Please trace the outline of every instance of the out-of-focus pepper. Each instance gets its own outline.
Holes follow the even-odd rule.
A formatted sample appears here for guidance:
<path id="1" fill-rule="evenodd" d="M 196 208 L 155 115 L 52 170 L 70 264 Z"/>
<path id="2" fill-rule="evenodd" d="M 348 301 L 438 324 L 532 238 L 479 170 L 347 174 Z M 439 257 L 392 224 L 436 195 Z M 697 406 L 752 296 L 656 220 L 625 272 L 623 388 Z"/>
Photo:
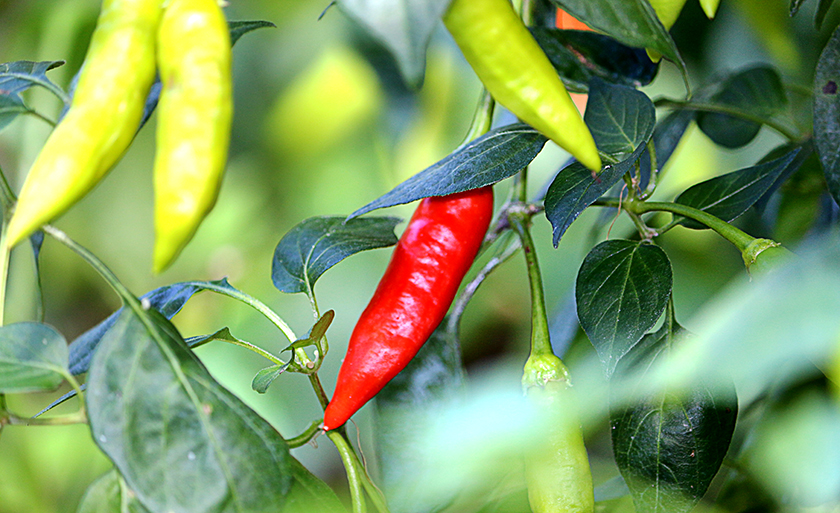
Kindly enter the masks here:
<path id="1" fill-rule="evenodd" d="M 444 23 L 475 72 L 495 100 L 570 153 L 594 173 L 600 172 L 601 160 L 591 134 L 551 63 L 517 15 L 508 0 L 453 0 L 443 18 Z"/>
<path id="2" fill-rule="evenodd" d="M 223 13 L 215 0 L 172 0 L 165 10 L 158 35 L 158 63 L 163 87 L 158 109 L 157 146 L 154 168 L 155 214 L 155 245 L 153 263 L 153 272 L 160 272 L 172 262 L 195 233 L 199 225 L 215 203 L 226 163 L 232 115 L 231 50 L 228 27 Z"/>
<path id="3" fill-rule="evenodd" d="M 743 260 L 751 277 L 760 277 L 770 273 L 779 266 L 793 258 L 794 254 L 785 248 L 780 243 L 767 239 L 754 239 L 742 253 Z"/>
<path id="4" fill-rule="evenodd" d="M 105 0 L 77 84 L 70 109 L 49 137 L 34 163 L 23 185 L 8 231 L 10 245 L 17 244 L 45 223 L 62 214 L 93 188 L 121 157 L 131 142 L 138 128 L 143 111 L 146 97 L 155 77 L 155 38 L 161 15 L 160 0 Z"/>
<path id="5" fill-rule="evenodd" d="M 576 404 L 566 368 L 560 359 L 553 354 L 531 355 L 526 363 L 523 378 L 523 386 L 528 400 L 545 415 L 547 428 L 539 445 L 526 462 L 526 477 L 528 488 L 529 500 L 533 513 L 592 513 L 594 509 L 594 493 L 587 452 L 585 447 Z"/>

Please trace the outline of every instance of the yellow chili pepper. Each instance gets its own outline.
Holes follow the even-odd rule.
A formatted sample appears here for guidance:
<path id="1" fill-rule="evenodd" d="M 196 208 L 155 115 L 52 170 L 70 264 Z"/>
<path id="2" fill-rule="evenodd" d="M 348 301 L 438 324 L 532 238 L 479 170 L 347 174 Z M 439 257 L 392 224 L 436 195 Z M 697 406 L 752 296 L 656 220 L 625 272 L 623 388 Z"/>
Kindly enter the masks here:
<path id="1" fill-rule="evenodd" d="M 467 60 L 492 96 L 515 115 L 569 152 L 588 168 L 597 173 L 601 168 L 601 160 L 591 134 L 554 68 L 507 0 L 453 0 L 442 19 Z"/>
<path id="2" fill-rule="evenodd" d="M 714 18 L 719 5 L 720 0 L 698 0 L 703 10 L 709 19 Z"/>
<path id="3" fill-rule="evenodd" d="M 34 163 L 23 185 L 8 231 L 10 245 L 16 245 L 45 223 L 62 214 L 94 187 L 120 158 L 131 142 L 138 128 L 143 111 L 146 97 L 155 77 L 155 36 L 161 13 L 160 0 L 105 0 L 84 63 L 70 108 L 65 116 L 49 137 Z"/>
<path id="4" fill-rule="evenodd" d="M 573 393 L 566 368 L 559 358 L 551 354 L 530 355 L 525 367 L 523 383 L 528 400 L 540 409 L 548 418 L 547 429 L 541 442 L 526 463 L 526 477 L 531 508 L 534 513 L 592 513 L 594 509 L 594 493 L 589 463 Z"/>
<path id="5" fill-rule="evenodd" d="M 228 27 L 224 15 L 215 0 L 172 0 L 165 10 L 158 35 L 158 62 L 163 87 L 158 108 L 157 147 L 154 168 L 155 214 L 155 241 L 153 269 L 159 273 L 172 262 L 192 237 L 203 219 L 212 208 L 217 197 L 226 162 L 232 116 L 231 51 Z"/>

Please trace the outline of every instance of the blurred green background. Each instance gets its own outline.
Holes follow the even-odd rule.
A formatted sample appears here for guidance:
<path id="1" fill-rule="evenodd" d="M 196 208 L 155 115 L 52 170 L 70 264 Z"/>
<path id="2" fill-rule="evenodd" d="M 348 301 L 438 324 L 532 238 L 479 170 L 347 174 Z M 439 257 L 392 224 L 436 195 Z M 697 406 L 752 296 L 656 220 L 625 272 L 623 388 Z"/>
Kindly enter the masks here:
<path id="1" fill-rule="evenodd" d="M 268 303 L 301 335 L 314 322 L 306 297 L 279 294 L 269 281 L 273 249 L 285 232 L 308 216 L 348 214 L 454 150 L 466 131 L 480 91 L 477 80 L 445 32 L 439 29 L 429 48 L 425 86 L 418 92 L 405 88 L 388 53 L 333 6 L 318 20 L 328 0 L 233 0 L 225 10 L 229 20 L 269 20 L 278 26 L 246 34 L 234 49 L 235 116 L 228 170 L 217 205 L 173 267 L 159 276 L 151 275 L 152 225 L 151 167 L 154 150 L 154 119 L 141 131 L 125 157 L 103 183 L 55 224 L 102 258 L 136 295 L 175 281 L 229 278 L 232 285 Z M 808 86 L 816 57 L 829 33 L 812 29 L 812 0 L 795 19 L 787 17 L 787 0 L 723 0 L 717 20 L 709 22 L 691 0 L 672 31 L 695 79 L 760 62 L 773 62 L 790 82 Z M 10 427 L 0 436 L 0 513 L 73 511 L 86 486 L 109 467 L 83 427 Z M 527 352 L 529 303 L 524 265 L 519 256 L 495 273 L 477 294 L 462 327 L 464 357 L 470 374 L 507 376 L 515 388 Z M 0 0 L 0 62 L 23 60 L 66 60 L 68 64 L 49 73 L 54 82 L 65 87 L 80 65 L 100 6 L 98 0 Z M 267 363 L 240 348 L 213 343 L 197 351 L 214 376 L 260 412 L 286 437 L 295 436 L 321 413 L 306 378 L 285 374 L 262 396 L 249 389 L 252 376 Z M 42 253 L 42 279 L 47 321 L 71 340 L 119 307 L 118 299 L 100 278 L 76 256 L 48 238 Z M 675 229 L 660 241 L 673 262 L 677 316 L 692 330 L 691 314 L 743 269 L 738 252 L 711 233 Z M 321 310 L 335 309 L 337 316 L 329 332 L 331 352 L 319 374 L 330 393 L 350 331 L 376 285 L 391 252 L 382 250 L 355 255 L 325 275 L 316 287 Z M 670 164 L 657 197 L 665 200 L 702 179 L 750 165 L 782 140 L 766 128 L 744 151 L 721 150 L 693 127 Z M 539 216 L 534 227 L 550 309 L 561 313 L 584 255 L 607 234 L 599 212 L 587 212 L 575 223 L 556 250 L 551 247 L 549 222 Z M 226 325 L 234 335 L 276 352 L 285 346 L 283 338 L 265 319 L 239 303 L 205 292 L 192 299 L 174 321 L 185 336 L 211 333 Z M 48 132 L 45 122 L 22 117 L 0 132 L 0 165 L 17 191 Z M 34 319 L 36 312 L 31 253 L 25 248 L 14 251 L 7 312 L 9 322 Z M 341 490 L 344 478 L 336 451 L 324 440 L 293 452 L 306 466 Z M 549 147 L 535 164 L 531 187 L 538 191 L 567 157 L 557 147 Z M 647 92 L 652 97 L 683 94 L 676 68 L 666 62 Z M 595 476 L 611 474 L 609 441 L 602 431 L 591 434 Z M 9 397 L 9 405 L 20 414 L 34 414 L 66 390 L 52 394 Z M 27 104 L 55 119 L 60 102 L 37 88 L 26 93 Z M 357 416 L 363 449 L 371 462 L 369 406 Z M 772 234 L 761 218 L 748 216 L 740 222 L 755 236 Z M 592 353 L 591 346 L 579 336 L 572 346 L 571 363 Z M 629 236 L 631 225 L 622 217 L 612 228 L 611 237 Z M 388 214 L 408 218 L 413 205 L 393 208 Z M 507 184 L 497 185 L 498 202 L 504 198 Z M 830 13 L 827 28 L 836 24 L 836 13 Z M 73 401 L 59 411 L 73 411 Z"/>

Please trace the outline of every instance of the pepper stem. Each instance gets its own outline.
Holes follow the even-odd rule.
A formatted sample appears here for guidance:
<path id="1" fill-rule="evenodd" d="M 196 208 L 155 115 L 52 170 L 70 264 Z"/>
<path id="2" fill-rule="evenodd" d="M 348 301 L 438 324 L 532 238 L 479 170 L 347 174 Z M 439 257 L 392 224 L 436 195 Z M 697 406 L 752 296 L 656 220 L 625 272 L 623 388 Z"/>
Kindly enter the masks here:
<path id="1" fill-rule="evenodd" d="M 531 293 L 532 330 L 531 337 L 531 355 L 535 356 L 548 355 L 553 355 L 550 339 L 541 274 L 532 238 L 529 231 L 530 215 L 527 210 L 518 205 L 513 205 L 508 214 L 509 223 L 520 239 L 527 266 Z"/>

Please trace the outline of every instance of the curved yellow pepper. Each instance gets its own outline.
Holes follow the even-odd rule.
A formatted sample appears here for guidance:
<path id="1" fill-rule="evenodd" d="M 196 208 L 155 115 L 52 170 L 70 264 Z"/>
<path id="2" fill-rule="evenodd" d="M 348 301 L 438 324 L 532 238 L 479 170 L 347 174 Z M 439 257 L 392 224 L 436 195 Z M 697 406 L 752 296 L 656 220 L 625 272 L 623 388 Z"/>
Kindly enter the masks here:
<path id="1" fill-rule="evenodd" d="M 215 204 L 226 162 L 232 115 L 231 50 L 228 27 L 224 15 L 215 0 L 172 0 L 165 10 L 158 35 L 158 61 L 163 88 L 158 108 L 157 147 L 154 167 L 155 217 L 155 243 L 153 263 L 153 272 L 160 272 L 172 262 L 192 237 L 203 219 Z"/>
<path id="2" fill-rule="evenodd" d="M 601 168 L 601 160 L 591 134 L 553 66 L 515 12 L 508 0 L 453 0 L 443 18 L 444 23 L 479 78 L 497 102 L 570 153 L 589 169 L 597 173 Z"/>
<path id="3" fill-rule="evenodd" d="M 94 187 L 121 157 L 131 142 L 139 126 L 147 95 L 155 76 L 155 37 L 161 14 L 160 0 L 105 0 L 79 78 L 70 109 L 49 137 L 34 163 L 23 185 L 8 231 L 10 247 L 17 244 L 45 223 L 62 214 Z"/>

